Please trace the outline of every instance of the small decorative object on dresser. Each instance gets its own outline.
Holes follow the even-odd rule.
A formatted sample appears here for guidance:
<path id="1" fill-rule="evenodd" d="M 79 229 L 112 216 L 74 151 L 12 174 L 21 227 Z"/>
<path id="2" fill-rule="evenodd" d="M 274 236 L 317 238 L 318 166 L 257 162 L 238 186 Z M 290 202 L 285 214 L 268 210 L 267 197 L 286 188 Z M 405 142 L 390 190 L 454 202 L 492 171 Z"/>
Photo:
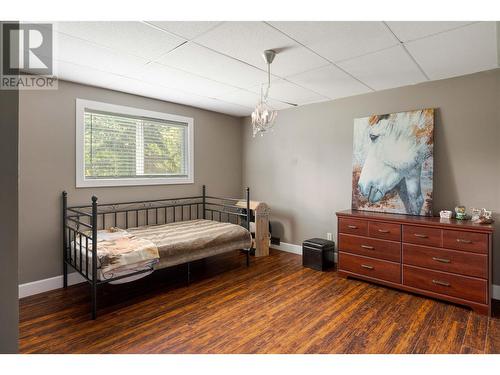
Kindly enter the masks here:
<path id="1" fill-rule="evenodd" d="M 332 241 L 319 238 L 313 238 L 303 242 L 303 257 L 302 255 L 303 262 L 303 266 L 317 270 L 322 271 L 326 270 L 334 265 L 334 253 L 335 243 Z"/>
<path id="2" fill-rule="evenodd" d="M 471 208 L 470 213 L 471 211 L 471 219 L 474 223 L 475 222 L 479 221 L 479 219 L 481 215 L 485 209 Z"/>
<path id="3" fill-rule="evenodd" d="M 445 219 L 451 219 L 452 217 L 452 211 L 447 210 L 444 210 L 440 211 L 440 218 Z"/>
<path id="4" fill-rule="evenodd" d="M 469 218 L 469 217 L 466 212 L 466 207 L 464 206 L 459 206 L 455 207 L 455 216 L 457 220 L 468 220 Z"/>
<path id="5" fill-rule="evenodd" d="M 494 222 L 493 218 L 492 217 L 492 211 L 489 211 L 484 208 L 479 209 L 475 208 L 471 208 L 471 220 L 476 223 L 483 224 L 490 224 Z"/>
<path id="6" fill-rule="evenodd" d="M 493 226 L 474 223 L 470 221 L 452 219 L 443 221 L 438 217 L 411 216 L 348 210 L 337 213 L 338 221 L 338 271 L 341 276 L 357 278 L 471 307 L 475 312 L 491 315 L 492 281 L 492 254 Z"/>
<path id="7" fill-rule="evenodd" d="M 477 222 L 480 224 L 491 224 L 495 221 L 494 220 L 492 217 L 492 211 L 487 211 L 489 210 L 482 209 L 482 211 L 479 217 Z"/>

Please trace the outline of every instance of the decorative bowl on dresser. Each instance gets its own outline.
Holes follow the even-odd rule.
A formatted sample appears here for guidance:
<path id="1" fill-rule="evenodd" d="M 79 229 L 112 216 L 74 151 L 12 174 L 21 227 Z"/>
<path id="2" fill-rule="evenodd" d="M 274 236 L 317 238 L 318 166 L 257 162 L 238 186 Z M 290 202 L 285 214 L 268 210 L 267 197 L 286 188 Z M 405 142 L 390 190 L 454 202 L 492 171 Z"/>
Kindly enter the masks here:
<path id="1" fill-rule="evenodd" d="M 435 217 L 411 216 L 351 210 L 337 212 L 338 224 L 338 249 L 339 253 L 338 268 L 339 274 L 345 277 L 353 277 L 459 304 L 468 306 L 478 313 L 491 315 L 492 279 L 492 246 L 493 226 L 477 224 L 471 222 Z"/>

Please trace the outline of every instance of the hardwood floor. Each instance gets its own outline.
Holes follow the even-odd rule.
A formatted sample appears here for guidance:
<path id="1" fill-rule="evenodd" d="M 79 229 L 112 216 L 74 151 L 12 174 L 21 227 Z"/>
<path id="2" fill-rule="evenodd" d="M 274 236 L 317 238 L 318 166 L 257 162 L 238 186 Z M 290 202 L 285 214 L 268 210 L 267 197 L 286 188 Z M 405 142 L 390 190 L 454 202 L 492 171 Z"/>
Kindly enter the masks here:
<path id="1" fill-rule="evenodd" d="M 132 284 L 115 286 L 108 285 L 102 288 L 99 297 L 99 315 L 96 321 L 89 320 L 89 287 L 83 284 L 26 298 L 20 301 L 20 352 L 25 353 L 500 353 L 500 319 L 478 315 L 465 308 L 359 281 L 340 278 L 336 272 L 320 272 L 301 267 L 301 256 L 272 250 L 269 257 L 253 258 L 249 269 L 244 264 L 244 255 L 236 252 L 198 262 L 192 265 L 192 284 L 186 287 L 184 266 L 161 271 Z"/>

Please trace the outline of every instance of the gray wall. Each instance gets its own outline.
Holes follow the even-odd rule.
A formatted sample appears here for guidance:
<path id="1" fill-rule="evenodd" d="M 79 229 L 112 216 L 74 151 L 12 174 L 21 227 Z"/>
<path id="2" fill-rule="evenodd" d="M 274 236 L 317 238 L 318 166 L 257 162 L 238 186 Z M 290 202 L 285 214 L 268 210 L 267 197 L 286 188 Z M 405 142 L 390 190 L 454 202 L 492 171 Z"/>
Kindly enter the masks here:
<path id="1" fill-rule="evenodd" d="M 61 192 L 67 189 L 70 204 L 90 203 L 90 198 L 94 193 L 101 202 L 110 202 L 183 196 L 201 193 L 201 185 L 206 184 L 209 193 L 227 196 L 242 196 L 241 151 L 242 138 L 240 122 L 238 118 L 190 107 L 68 82 L 60 81 L 58 91 L 23 91 L 20 96 L 20 216 L 19 282 L 24 283 L 56 276 L 62 275 L 61 250 Z M 193 117 L 195 130 L 194 139 L 195 147 L 194 184 L 175 185 L 101 188 L 75 188 L 75 98 L 88 99 Z"/>
<path id="2" fill-rule="evenodd" d="M 18 310 L 18 199 L 18 91 L 0 90 L 0 127 L 1 131 L 0 142 L 0 192 L 0 206 L 2 210 L 0 217 L 0 353 L 16 353 L 18 348 L 18 323 L 19 319 Z M 0 22 L 0 30 L 2 26 Z"/>
<path id="3" fill-rule="evenodd" d="M 394 89 L 290 109 L 280 112 L 273 132 L 261 137 L 252 138 L 250 119 L 244 119 L 243 184 L 252 187 L 252 198 L 270 203 L 274 227 L 285 243 L 300 244 L 304 239 L 317 236 L 326 237 L 327 232 L 336 233 L 335 211 L 351 208 L 351 179 L 353 119 L 373 114 L 381 114 L 430 107 L 436 108 L 434 159 L 435 166 L 434 181 L 434 207 L 436 214 L 442 209 L 449 209 L 460 203 L 470 207 L 485 207 L 496 212 L 498 230 L 500 204 L 500 69 L 461 77 Z M 496 284 L 500 284 L 500 230 L 494 242 L 494 279 Z"/>

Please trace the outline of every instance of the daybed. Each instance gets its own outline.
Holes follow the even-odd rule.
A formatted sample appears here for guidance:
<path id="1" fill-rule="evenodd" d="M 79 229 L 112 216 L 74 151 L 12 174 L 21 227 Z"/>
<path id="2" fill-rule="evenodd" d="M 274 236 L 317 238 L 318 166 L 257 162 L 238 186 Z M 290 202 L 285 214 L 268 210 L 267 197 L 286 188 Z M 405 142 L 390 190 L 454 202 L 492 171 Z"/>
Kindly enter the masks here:
<path id="1" fill-rule="evenodd" d="M 67 193 L 63 191 L 63 264 L 64 288 L 68 283 L 68 266 L 74 268 L 91 285 L 91 315 L 94 320 L 97 315 L 97 287 L 105 283 L 119 283 L 132 281 L 145 276 L 156 270 L 180 264 L 187 264 L 188 280 L 189 281 L 189 262 L 235 250 L 243 250 L 246 254 L 246 262 L 248 267 L 252 240 L 249 230 L 250 214 L 249 188 L 246 189 L 246 207 L 237 204 L 240 199 L 207 196 L 205 185 L 201 196 L 106 204 L 97 204 L 97 197 L 92 197 L 92 205 L 67 207 Z"/>

